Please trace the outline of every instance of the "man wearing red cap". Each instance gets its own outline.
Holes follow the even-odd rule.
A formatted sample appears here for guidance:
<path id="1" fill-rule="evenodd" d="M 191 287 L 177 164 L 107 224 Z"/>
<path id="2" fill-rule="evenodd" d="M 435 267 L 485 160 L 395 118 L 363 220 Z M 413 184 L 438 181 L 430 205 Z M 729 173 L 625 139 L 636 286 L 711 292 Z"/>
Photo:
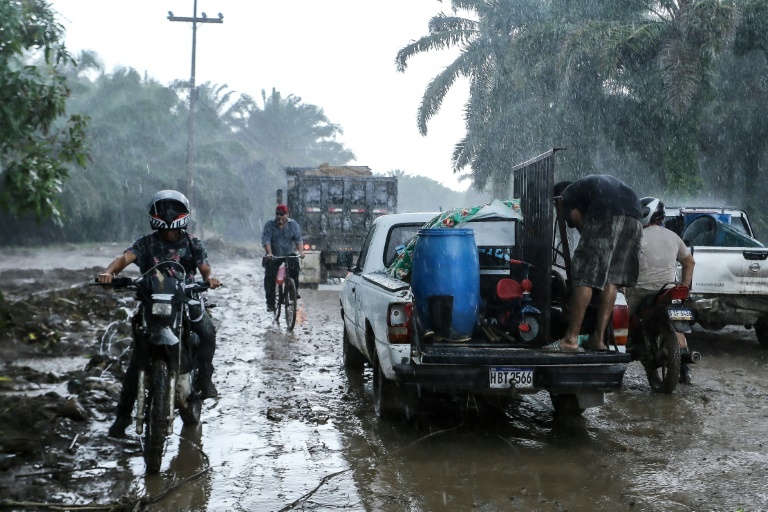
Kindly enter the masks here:
<path id="1" fill-rule="evenodd" d="M 265 277 L 264 284 L 266 295 L 267 310 L 271 312 L 275 311 L 275 282 L 278 269 L 280 265 L 280 261 L 273 261 L 273 257 L 288 256 L 297 253 L 303 258 L 303 242 L 300 228 L 297 222 L 289 217 L 289 210 L 286 204 L 278 204 L 275 211 L 275 218 L 268 221 L 263 228 L 262 241 L 266 254 L 264 259 Z M 286 263 L 288 274 L 294 281 L 298 292 L 299 262 L 295 259 L 287 259 Z M 297 293 L 297 298 L 301 297 Z"/>

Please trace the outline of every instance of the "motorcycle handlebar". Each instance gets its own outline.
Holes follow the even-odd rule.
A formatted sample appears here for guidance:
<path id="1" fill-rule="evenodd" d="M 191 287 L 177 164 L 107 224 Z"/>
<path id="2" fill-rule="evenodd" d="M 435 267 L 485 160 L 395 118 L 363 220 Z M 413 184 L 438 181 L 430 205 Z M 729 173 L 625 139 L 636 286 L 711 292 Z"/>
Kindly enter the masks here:
<path id="1" fill-rule="evenodd" d="M 94 278 L 94 282 L 89 285 L 94 286 L 110 286 L 114 288 L 136 289 L 138 285 L 138 281 L 136 281 L 132 278 L 128 277 L 114 277 L 110 283 L 99 283 L 98 278 Z M 185 291 L 198 292 L 203 292 L 210 289 L 209 283 L 200 280 L 193 283 L 184 285 Z"/>
<path id="2" fill-rule="evenodd" d="M 89 285 L 93 286 L 110 286 L 114 288 L 136 288 L 136 282 L 132 278 L 128 277 L 114 277 L 110 283 L 99 283 L 98 278 L 94 278 L 94 282 Z"/>

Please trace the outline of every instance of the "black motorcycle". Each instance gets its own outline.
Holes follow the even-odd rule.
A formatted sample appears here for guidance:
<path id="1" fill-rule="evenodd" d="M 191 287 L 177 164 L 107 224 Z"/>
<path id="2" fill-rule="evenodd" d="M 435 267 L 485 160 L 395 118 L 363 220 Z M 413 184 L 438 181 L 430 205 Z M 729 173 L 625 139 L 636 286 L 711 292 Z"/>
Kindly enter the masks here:
<path id="1" fill-rule="evenodd" d="M 681 373 L 681 363 L 696 363 L 701 359 L 698 352 L 681 352 L 676 333 L 691 332 L 690 326 L 694 320 L 692 311 L 685 304 L 689 294 L 689 288 L 681 284 L 667 283 L 658 292 L 650 294 L 644 298 L 634 315 L 629 319 L 629 351 L 635 360 L 640 360 L 645 370 L 651 388 L 656 392 L 673 393 L 680 379 Z"/>
<path id="2" fill-rule="evenodd" d="M 140 435 L 144 434 L 144 457 L 148 474 L 157 473 L 160 469 L 166 438 L 172 433 L 176 409 L 185 425 L 197 425 L 200 420 L 202 401 L 197 385 L 197 372 L 195 352 L 200 342 L 198 335 L 191 331 L 188 307 L 190 301 L 199 301 L 205 309 L 204 292 L 210 287 L 206 282 L 185 283 L 183 269 L 175 278 L 154 269 L 137 279 L 125 278 L 114 278 L 111 285 L 116 291 L 135 291 L 139 304 L 138 311 L 133 320 L 135 350 L 139 354 L 138 393 L 136 405 L 136 432 Z"/>

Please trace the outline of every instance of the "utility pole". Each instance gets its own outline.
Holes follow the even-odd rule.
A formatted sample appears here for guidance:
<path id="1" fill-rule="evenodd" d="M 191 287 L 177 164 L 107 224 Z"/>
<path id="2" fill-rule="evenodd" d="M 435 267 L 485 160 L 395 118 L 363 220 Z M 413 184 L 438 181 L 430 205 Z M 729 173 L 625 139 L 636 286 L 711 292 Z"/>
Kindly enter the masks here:
<path id="1" fill-rule="evenodd" d="M 193 157 L 194 135 L 194 121 L 195 103 L 197 99 L 198 93 L 195 83 L 196 43 L 196 39 L 197 23 L 223 23 L 223 15 L 219 12 L 217 18 L 208 18 L 205 12 L 201 12 L 201 17 L 197 17 L 197 0 L 194 0 L 193 17 L 182 17 L 174 16 L 172 12 L 168 10 L 168 20 L 172 21 L 187 22 L 192 22 L 192 47 L 191 72 L 189 98 L 188 135 L 187 153 L 186 157 L 187 187 L 186 194 L 191 204 L 193 204 L 194 188 Z"/>

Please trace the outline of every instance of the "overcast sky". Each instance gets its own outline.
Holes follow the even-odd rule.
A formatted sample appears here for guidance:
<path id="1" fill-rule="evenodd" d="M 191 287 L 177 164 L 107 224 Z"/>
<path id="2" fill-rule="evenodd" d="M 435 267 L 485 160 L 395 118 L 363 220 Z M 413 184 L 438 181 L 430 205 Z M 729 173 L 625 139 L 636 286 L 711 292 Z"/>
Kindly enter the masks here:
<path id="1" fill-rule="evenodd" d="M 456 50 L 413 57 L 405 73 L 398 73 L 393 62 L 399 49 L 428 32 L 428 20 L 440 11 L 448 11 L 449 3 L 427 0 L 197 0 L 198 17 L 204 12 L 211 18 L 223 13 L 224 24 L 197 24 L 196 83 L 227 84 L 231 90 L 261 99 L 261 91 L 275 88 L 284 96 L 292 94 L 322 108 L 331 122 L 341 125 L 345 134 L 339 139 L 358 156 L 355 164 L 368 166 L 378 173 L 400 168 L 407 173 L 428 176 L 459 191 L 469 186 L 451 171 L 450 157 L 455 143 L 464 135 L 462 111 L 469 91 L 466 81 L 458 82 L 447 96 L 439 115 L 429 124 L 427 137 L 420 136 L 416 124 L 417 108 L 429 80 L 445 68 L 457 55 Z M 192 17 L 195 0 L 49 0 L 66 30 L 65 42 L 73 56 L 85 49 L 94 50 L 102 59 L 109 74 L 117 67 L 131 67 L 163 83 L 191 77 L 192 24 L 167 20 L 169 10 L 176 16 Z"/>

